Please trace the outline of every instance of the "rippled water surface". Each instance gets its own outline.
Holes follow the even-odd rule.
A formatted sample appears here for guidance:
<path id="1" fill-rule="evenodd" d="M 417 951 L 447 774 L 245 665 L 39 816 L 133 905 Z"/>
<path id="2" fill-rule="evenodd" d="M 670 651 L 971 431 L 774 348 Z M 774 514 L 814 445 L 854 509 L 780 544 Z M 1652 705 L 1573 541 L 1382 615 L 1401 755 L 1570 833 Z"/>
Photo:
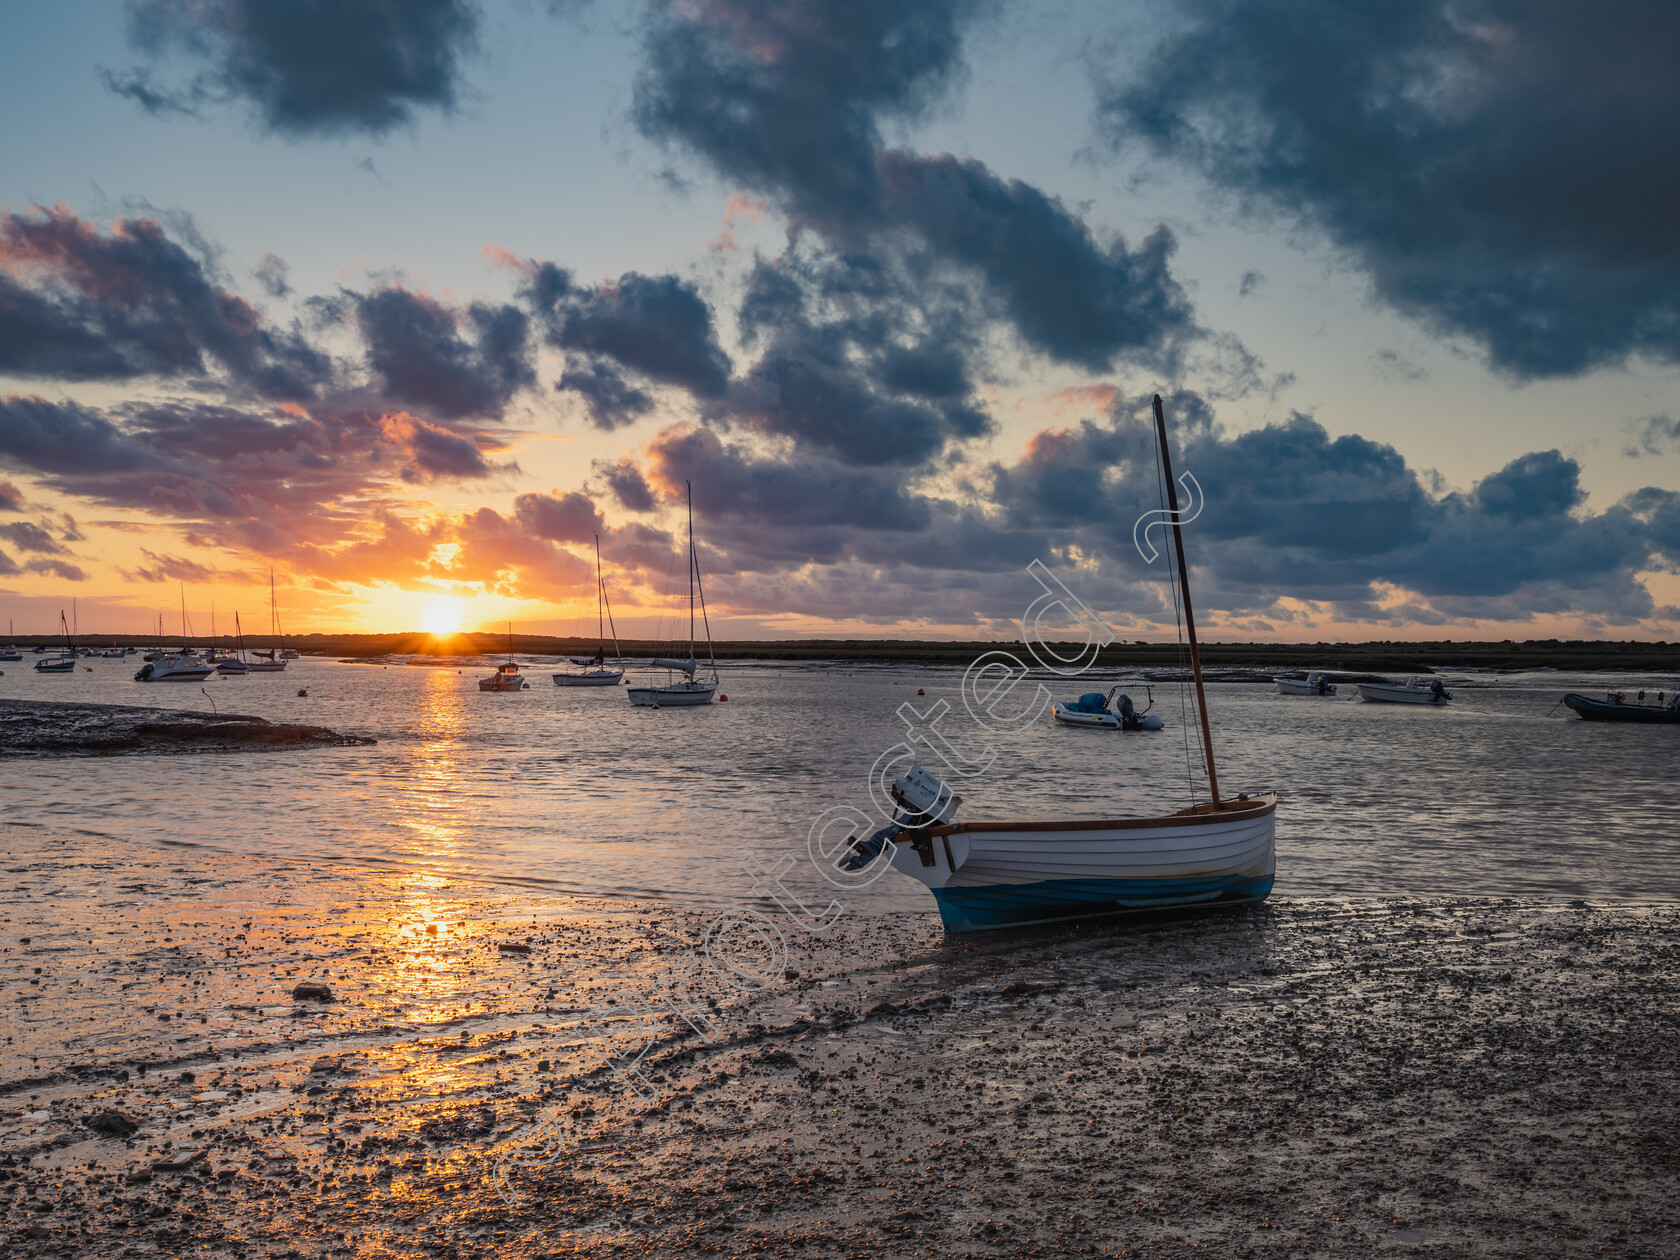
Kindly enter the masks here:
<path id="1" fill-rule="evenodd" d="M 527 665 L 528 692 L 480 694 L 475 681 L 488 670 L 293 661 L 285 674 L 177 685 L 132 683 L 133 661 L 94 660 L 72 677 L 35 676 L 28 659 L 0 676 L 0 696 L 231 710 L 378 737 L 375 747 L 230 754 L 0 761 L 0 809 L 9 853 L 25 856 L 37 837 L 81 834 L 96 851 L 100 837 L 487 878 L 560 892 L 676 898 L 704 906 L 738 900 L 749 884 L 740 861 L 804 849 L 809 820 L 832 804 L 865 804 L 868 767 L 905 734 L 898 706 L 951 704 L 941 727 L 968 757 L 993 748 L 990 769 L 960 784 L 963 819 L 1101 817 L 1175 809 L 1187 801 L 1185 734 L 1177 684 L 1156 687 L 1167 731 L 1136 734 L 1067 730 L 1043 720 L 1017 736 L 985 736 L 965 717 L 955 670 L 916 667 L 728 665 L 723 672 L 726 702 L 699 709 L 632 709 L 619 689 L 556 689 L 545 666 Z M 1670 899 L 1680 893 L 1675 771 L 1680 764 L 1680 730 L 1582 723 L 1556 704 L 1566 689 L 1602 694 L 1607 678 L 1543 673 L 1453 680 L 1454 701 L 1443 709 L 1361 703 L 1355 698 L 1285 698 L 1255 683 L 1215 682 L 1209 687 L 1222 785 L 1227 795 L 1268 785 L 1280 791 L 1278 892 L 1299 895 L 1427 893 L 1524 894 Z M 847 900 L 852 912 L 928 907 L 926 891 L 893 875 Z M 1051 688 L 1059 696 L 1110 684 L 1098 675 Z M 1673 687 L 1675 679 L 1619 677 L 1621 689 Z"/>

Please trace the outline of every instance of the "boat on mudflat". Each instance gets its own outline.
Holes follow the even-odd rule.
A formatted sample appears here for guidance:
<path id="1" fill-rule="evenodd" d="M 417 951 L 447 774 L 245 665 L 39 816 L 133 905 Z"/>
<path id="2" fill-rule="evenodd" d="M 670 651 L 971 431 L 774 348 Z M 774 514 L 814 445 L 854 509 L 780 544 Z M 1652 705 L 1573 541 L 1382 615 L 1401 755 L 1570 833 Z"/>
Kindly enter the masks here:
<path id="1" fill-rule="evenodd" d="M 1452 697 L 1439 678 L 1427 680 L 1414 676 L 1404 684 L 1388 683 L 1358 683 L 1357 688 L 1363 700 L 1371 702 L 1401 703 L 1431 705 L 1450 701 Z"/>
<path id="2" fill-rule="evenodd" d="M 1575 693 L 1566 694 L 1562 702 L 1584 720 L 1647 724 L 1680 725 L 1680 692 L 1676 692 L 1666 703 L 1653 704 L 1637 703 L 1627 704 L 1622 693 L 1608 693 L 1606 700 L 1600 701 Z"/>
<path id="3" fill-rule="evenodd" d="M 895 820 L 866 839 L 855 841 L 836 866 L 857 872 L 886 859 L 899 872 L 923 882 L 933 894 L 946 931 L 964 932 L 1137 911 L 1254 903 L 1268 896 L 1274 883 L 1276 793 L 1268 791 L 1221 797 L 1195 630 L 1179 515 L 1161 399 L 1155 396 L 1154 409 L 1179 582 L 1201 730 L 1209 798 L 1169 814 L 1137 818 L 954 822 L 961 798 L 917 764 L 890 784 Z"/>

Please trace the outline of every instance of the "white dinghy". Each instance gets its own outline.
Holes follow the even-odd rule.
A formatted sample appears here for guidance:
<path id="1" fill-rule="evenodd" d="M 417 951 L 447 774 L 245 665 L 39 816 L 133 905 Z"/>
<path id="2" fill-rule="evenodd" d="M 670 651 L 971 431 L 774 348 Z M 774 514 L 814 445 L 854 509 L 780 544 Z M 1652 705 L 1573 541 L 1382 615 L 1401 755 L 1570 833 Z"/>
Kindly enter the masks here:
<path id="1" fill-rule="evenodd" d="M 1106 693 L 1096 692 L 1083 694 L 1076 701 L 1052 703 L 1052 719 L 1059 724 L 1088 728 L 1135 731 L 1156 731 L 1165 728 L 1161 717 L 1148 711 L 1153 707 L 1153 686 L 1149 687 L 1149 703 L 1143 711 L 1136 710 L 1129 696 L 1120 694 L 1118 706 L 1113 707 L 1116 693 L 1121 689 L 1117 686 Z"/>
<path id="2" fill-rule="evenodd" d="M 1321 672 L 1313 671 L 1304 680 L 1274 676 L 1274 683 L 1278 693 L 1286 695 L 1303 695 L 1320 696 L 1337 694 L 1336 684 L 1329 683 Z"/>
<path id="3" fill-rule="evenodd" d="M 1439 678 L 1430 679 L 1414 676 L 1404 684 L 1388 683 L 1361 683 L 1356 686 L 1363 699 L 1369 702 L 1380 702 L 1428 705 L 1437 705 L 1450 701 L 1452 697 Z"/>
<path id="4" fill-rule="evenodd" d="M 1156 395 L 1154 405 L 1173 534 L 1211 800 L 1160 817 L 1085 820 L 952 822 L 960 797 L 917 765 L 894 781 L 890 792 L 899 811 L 893 823 L 855 845 L 841 866 L 858 871 L 878 859 L 889 844 L 891 866 L 930 888 L 947 931 L 961 932 L 1143 910 L 1258 902 L 1268 896 L 1274 883 L 1276 793 L 1264 792 L 1222 799 L 1218 784 L 1161 399 Z"/>

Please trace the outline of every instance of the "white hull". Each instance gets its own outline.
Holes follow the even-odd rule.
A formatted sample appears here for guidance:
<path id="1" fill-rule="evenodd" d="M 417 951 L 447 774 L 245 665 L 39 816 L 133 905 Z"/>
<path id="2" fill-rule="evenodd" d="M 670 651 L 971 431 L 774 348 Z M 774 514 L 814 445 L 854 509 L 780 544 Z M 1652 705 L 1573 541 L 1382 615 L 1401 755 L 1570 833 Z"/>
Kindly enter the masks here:
<path id="1" fill-rule="evenodd" d="M 1053 717 L 1056 722 L 1070 726 L 1117 730 L 1122 726 L 1121 720 L 1117 714 L 1111 713 L 1095 714 L 1072 709 L 1060 702 L 1055 702 L 1052 706 Z"/>
<path id="2" fill-rule="evenodd" d="M 631 705 L 649 707 L 676 707 L 705 705 L 711 703 L 718 684 L 683 683 L 664 687 L 632 687 L 626 690 Z"/>
<path id="3" fill-rule="evenodd" d="M 145 666 L 136 676 L 136 681 L 153 682 L 197 682 L 205 680 L 215 670 L 203 661 L 166 656 Z"/>
<path id="4" fill-rule="evenodd" d="M 1263 899 L 1270 892 L 1275 870 L 1275 795 L 1268 794 L 1245 801 L 1227 801 L 1217 817 L 1204 805 L 1197 814 L 1181 813 L 1153 819 L 1030 823 L 976 823 L 930 828 L 926 853 L 918 851 L 906 832 L 896 839 L 892 861 L 896 869 L 925 883 L 933 892 L 948 930 L 963 931 L 1127 911 Z"/>
<path id="5" fill-rule="evenodd" d="M 1419 688 L 1395 684 L 1370 684 L 1362 683 L 1356 685 L 1360 694 L 1365 701 L 1426 705 L 1446 703 L 1445 699 L 1428 688 Z"/>
<path id="6" fill-rule="evenodd" d="M 564 687 L 607 686 L 618 686 L 623 677 L 624 670 L 600 670 L 580 673 L 554 673 L 553 678 L 555 685 Z"/>
<path id="7" fill-rule="evenodd" d="M 483 692 L 517 692 L 528 688 L 522 678 L 516 678 L 510 682 L 494 679 L 479 680 L 478 689 Z"/>

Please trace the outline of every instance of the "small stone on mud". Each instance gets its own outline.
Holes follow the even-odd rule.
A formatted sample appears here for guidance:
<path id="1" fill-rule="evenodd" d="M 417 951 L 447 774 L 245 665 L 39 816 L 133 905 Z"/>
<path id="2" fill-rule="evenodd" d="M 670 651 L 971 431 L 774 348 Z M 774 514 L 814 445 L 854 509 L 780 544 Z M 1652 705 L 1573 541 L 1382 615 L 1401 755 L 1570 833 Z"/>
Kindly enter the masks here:
<path id="1" fill-rule="evenodd" d="M 125 1137 L 137 1131 L 139 1124 L 134 1118 L 119 1110 L 109 1109 L 100 1112 L 86 1120 L 87 1127 L 103 1133 Z"/>
<path id="2" fill-rule="evenodd" d="M 291 996 L 297 1000 L 317 1000 L 331 1002 L 336 1000 L 331 988 L 324 984 L 304 982 L 294 986 Z"/>

